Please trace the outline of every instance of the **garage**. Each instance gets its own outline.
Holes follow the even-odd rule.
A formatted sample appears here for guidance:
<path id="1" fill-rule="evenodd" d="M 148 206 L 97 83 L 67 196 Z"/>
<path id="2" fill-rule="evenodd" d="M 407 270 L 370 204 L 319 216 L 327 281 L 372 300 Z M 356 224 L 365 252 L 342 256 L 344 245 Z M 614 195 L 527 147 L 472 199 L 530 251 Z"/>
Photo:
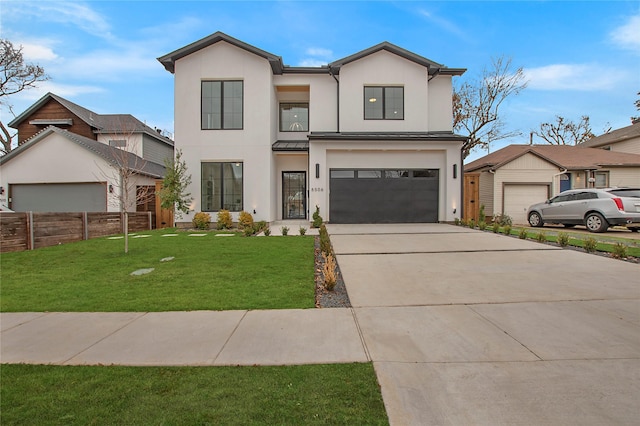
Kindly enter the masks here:
<path id="1" fill-rule="evenodd" d="M 512 218 L 513 224 L 527 224 L 526 212 L 529 206 L 535 203 L 541 202 L 545 200 L 549 197 L 549 184 L 505 184 L 503 196 L 504 213 Z"/>
<path id="2" fill-rule="evenodd" d="M 438 222 L 439 201 L 439 169 L 330 169 L 329 219 L 333 223 L 421 223 Z"/>
<path id="3" fill-rule="evenodd" d="M 11 207 L 14 211 L 21 212 L 29 211 L 38 212 L 103 212 L 107 210 L 107 193 L 105 183 L 54 183 L 32 184 L 10 184 Z"/>

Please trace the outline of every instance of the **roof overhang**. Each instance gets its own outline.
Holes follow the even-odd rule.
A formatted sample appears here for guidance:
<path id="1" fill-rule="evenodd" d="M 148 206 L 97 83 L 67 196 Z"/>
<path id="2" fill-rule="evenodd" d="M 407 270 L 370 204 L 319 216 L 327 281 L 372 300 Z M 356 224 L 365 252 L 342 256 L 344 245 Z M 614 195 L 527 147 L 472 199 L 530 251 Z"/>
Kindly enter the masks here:
<path id="1" fill-rule="evenodd" d="M 309 152 L 309 140 L 279 140 L 272 144 L 272 151 L 277 152 Z"/>
<path id="2" fill-rule="evenodd" d="M 309 135 L 309 140 L 365 140 L 369 141 L 374 140 L 390 140 L 413 141 L 451 141 L 462 142 L 466 141 L 468 137 L 455 134 L 451 132 L 311 132 Z"/>

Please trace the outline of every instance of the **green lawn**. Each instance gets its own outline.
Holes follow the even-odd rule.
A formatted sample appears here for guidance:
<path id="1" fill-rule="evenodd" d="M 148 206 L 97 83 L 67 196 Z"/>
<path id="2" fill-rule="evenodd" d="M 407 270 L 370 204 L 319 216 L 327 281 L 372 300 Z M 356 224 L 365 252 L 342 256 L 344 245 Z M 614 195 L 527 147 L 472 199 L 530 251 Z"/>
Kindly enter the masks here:
<path id="1" fill-rule="evenodd" d="M 281 425 L 324 424 L 384 425 L 388 422 L 372 364 L 348 364 L 271 367 L 120 367 L 18 365 L 0 366 L 2 425 L 80 425 L 103 424 L 138 425 L 186 425 L 277 424 Z"/>
<path id="2" fill-rule="evenodd" d="M 314 240 L 312 236 L 266 237 L 216 237 L 213 232 L 201 237 L 188 236 L 187 232 L 178 232 L 178 236 L 160 236 L 174 231 L 148 231 L 149 238 L 129 238 L 129 254 L 124 254 L 124 241 L 102 238 L 23 252 L 7 253 L 0 256 L 1 291 L 0 310 L 4 312 L 48 311 L 75 311 L 165 311 L 314 308 Z M 130 276 L 132 272 L 144 268 L 156 268 L 148 275 Z M 172 256 L 176 258 L 165 263 L 160 260 Z"/>

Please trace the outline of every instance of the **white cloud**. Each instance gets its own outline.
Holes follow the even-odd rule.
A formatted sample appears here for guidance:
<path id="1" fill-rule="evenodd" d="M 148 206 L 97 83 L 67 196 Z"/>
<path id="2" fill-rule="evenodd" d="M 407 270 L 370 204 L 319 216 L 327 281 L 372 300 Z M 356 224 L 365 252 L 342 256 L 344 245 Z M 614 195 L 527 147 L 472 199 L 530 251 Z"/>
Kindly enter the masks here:
<path id="1" fill-rule="evenodd" d="M 319 48 L 309 48 L 306 50 L 306 54 L 312 56 L 326 58 L 332 58 L 333 54 L 333 51 L 329 49 Z"/>
<path id="2" fill-rule="evenodd" d="M 630 17 L 627 23 L 617 28 L 610 33 L 610 37 L 614 43 L 623 48 L 634 50 L 640 53 L 640 15 L 636 15 Z"/>
<path id="3" fill-rule="evenodd" d="M 465 32 L 453 22 L 444 18 L 438 16 L 430 12 L 423 9 L 418 10 L 418 14 L 435 25 L 446 31 L 451 34 L 455 35 L 463 39 L 467 39 L 467 36 Z"/>
<path id="4" fill-rule="evenodd" d="M 23 43 L 16 43 L 23 47 L 23 56 L 26 61 L 51 61 L 57 59 L 58 55 L 49 47 L 43 44 L 35 43 L 21 42 Z"/>
<path id="5" fill-rule="evenodd" d="M 21 92 L 21 96 L 23 100 L 33 101 L 37 100 L 49 92 L 54 93 L 57 95 L 67 98 L 73 98 L 79 95 L 104 92 L 106 90 L 98 86 L 84 85 L 77 85 L 54 83 L 56 82 L 50 81 L 40 82 L 36 88 Z"/>
<path id="6" fill-rule="evenodd" d="M 329 62 L 318 59 L 310 58 L 306 58 L 308 59 L 304 59 L 299 62 L 298 66 L 305 67 L 319 67 L 323 65 L 327 65 L 327 63 Z"/>
<path id="7" fill-rule="evenodd" d="M 601 72 L 602 67 L 594 64 L 554 64 L 535 68 L 524 69 L 525 77 L 529 82 L 528 87 L 535 90 L 560 90 L 583 91 L 593 91 L 611 89 L 624 74 L 621 72 L 608 69 L 606 72 Z"/>

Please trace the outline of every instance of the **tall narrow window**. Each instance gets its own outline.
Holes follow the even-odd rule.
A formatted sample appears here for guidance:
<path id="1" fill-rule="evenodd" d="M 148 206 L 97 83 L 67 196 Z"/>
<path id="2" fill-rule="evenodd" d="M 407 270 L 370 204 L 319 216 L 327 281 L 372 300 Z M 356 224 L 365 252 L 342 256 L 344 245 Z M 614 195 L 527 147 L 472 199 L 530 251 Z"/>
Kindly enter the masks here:
<path id="1" fill-rule="evenodd" d="M 399 87 L 364 86 L 364 118 L 367 120 L 400 120 L 404 119 L 404 87 Z"/>
<path id="2" fill-rule="evenodd" d="M 280 106 L 280 132 L 307 132 L 309 129 L 309 103 L 282 103 Z"/>
<path id="3" fill-rule="evenodd" d="M 201 84 L 201 129 L 243 129 L 243 81 L 203 81 Z"/>
<path id="4" fill-rule="evenodd" d="M 201 207 L 202 211 L 218 211 L 222 209 L 236 212 L 242 210 L 243 206 L 243 163 L 239 162 L 205 162 L 201 164 Z"/>

